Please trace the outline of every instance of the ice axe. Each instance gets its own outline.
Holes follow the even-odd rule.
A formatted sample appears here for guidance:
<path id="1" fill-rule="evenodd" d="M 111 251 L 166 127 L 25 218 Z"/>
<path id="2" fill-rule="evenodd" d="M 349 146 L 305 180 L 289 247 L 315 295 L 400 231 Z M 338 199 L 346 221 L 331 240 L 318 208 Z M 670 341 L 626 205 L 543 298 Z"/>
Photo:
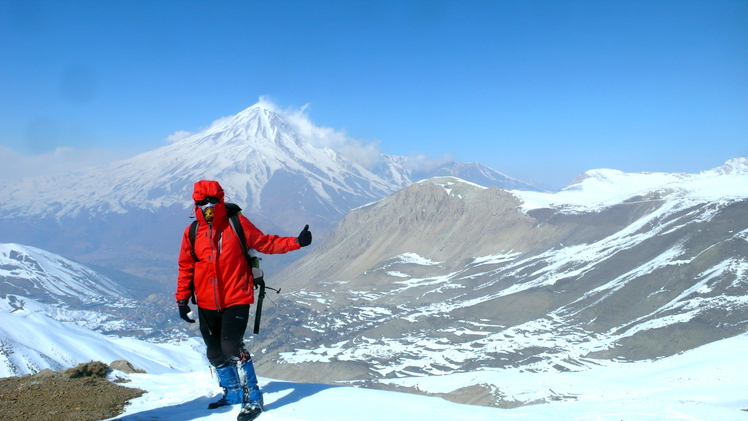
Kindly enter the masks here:
<path id="1" fill-rule="evenodd" d="M 281 289 L 276 289 L 266 286 L 264 280 L 264 273 L 260 268 L 254 267 L 252 268 L 253 272 L 254 280 L 255 287 L 259 288 L 255 318 L 255 321 L 253 333 L 255 334 L 259 334 L 262 310 L 263 305 L 263 301 L 266 295 L 266 288 L 276 292 L 280 295 Z"/>

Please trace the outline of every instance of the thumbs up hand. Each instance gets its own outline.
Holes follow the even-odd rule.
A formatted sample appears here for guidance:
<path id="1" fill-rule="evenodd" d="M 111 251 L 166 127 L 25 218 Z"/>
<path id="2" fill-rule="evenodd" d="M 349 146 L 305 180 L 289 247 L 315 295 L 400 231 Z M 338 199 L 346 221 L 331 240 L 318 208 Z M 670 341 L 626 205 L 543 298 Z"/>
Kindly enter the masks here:
<path id="1" fill-rule="evenodd" d="M 296 240 L 300 245 L 302 247 L 309 246 L 312 242 L 312 235 L 310 231 L 309 230 L 309 225 L 307 224 L 299 235 Z"/>

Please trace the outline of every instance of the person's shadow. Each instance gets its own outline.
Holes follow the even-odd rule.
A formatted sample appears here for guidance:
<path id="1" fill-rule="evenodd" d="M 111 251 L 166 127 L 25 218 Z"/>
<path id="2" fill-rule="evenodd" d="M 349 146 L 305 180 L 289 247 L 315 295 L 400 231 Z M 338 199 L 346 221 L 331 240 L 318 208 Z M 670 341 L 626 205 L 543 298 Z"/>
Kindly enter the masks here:
<path id="1" fill-rule="evenodd" d="M 174 420 L 174 421 L 181 420 L 188 421 L 207 417 L 213 414 L 230 412 L 237 406 L 226 406 L 211 410 L 207 409 L 209 403 L 215 401 L 222 394 L 217 394 L 215 398 L 210 398 L 204 396 L 190 401 L 175 405 L 160 407 L 120 417 L 111 419 L 111 421 L 138 421 L 157 420 L 161 421 Z"/>
<path id="2" fill-rule="evenodd" d="M 188 421 L 207 417 L 214 414 L 231 412 L 239 407 L 238 405 L 226 406 L 211 410 L 207 409 L 209 403 L 218 399 L 222 395 L 218 393 L 215 397 L 210 398 L 204 396 L 190 401 L 175 405 L 156 408 L 112 419 L 112 421 L 138 421 L 157 420 L 162 421 L 171 420 Z M 270 381 L 262 387 L 262 391 L 265 396 L 272 394 L 290 391 L 276 400 L 265 404 L 265 411 L 274 410 L 312 396 L 322 391 L 332 388 L 346 387 L 321 384 L 310 384 L 279 381 Z"/>
<path id="3" fill-rule="evenodd" d="M 290 389 L 290 392 L 284 395 L 275 401 L 265 404 L 265 409 L 268 411 L 282 407 L 299 401 L 314 395 L 322 391 L 333 388 L 346 387 L 340 386 L 321 384 L 307 383 L 299 383 L 279 381 L 271 381 L 262 388 L 263 394 L 281 393 Z"/>

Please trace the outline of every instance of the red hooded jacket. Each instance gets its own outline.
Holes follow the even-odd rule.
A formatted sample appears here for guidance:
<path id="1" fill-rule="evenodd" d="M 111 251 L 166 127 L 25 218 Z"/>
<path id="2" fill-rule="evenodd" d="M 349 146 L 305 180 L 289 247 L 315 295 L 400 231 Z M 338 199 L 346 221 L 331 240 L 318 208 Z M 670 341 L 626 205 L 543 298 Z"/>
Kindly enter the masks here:
<path id="1" fill-rule="evenodd" d="M 252 275 L 237 235 L 230 226 L 224 202 L 224 191 L 218 182 L 203 180 L 195 184 L 192 197 L 195 202 L 210 197 L 216 197 L 220 202 L 214 206 L 214 219 L 209 225 L 204 218 L 202 210 L 196 206 L 195 213 L 198 223 L 194 247 L 194 251 L 199 261 L 195 261 L 192 255 L 192 247 L 189 237 L 189 225 L 184 231 L 179 258 L 179 271 L 175 296 L 178 301 L 190 299 L 193 295 L 192 284 L 198 307 L 213 310 L 221 310 L 234 305 L 246 305 L 254 303 L 254 285 Z M 243 227 L 247 249 L 254 249 L 265 254 L 280 254 L 300 249 L 295 237 L 282 237 L 264 234 L 245 217 L 240 214 L 239 219 Z"/>

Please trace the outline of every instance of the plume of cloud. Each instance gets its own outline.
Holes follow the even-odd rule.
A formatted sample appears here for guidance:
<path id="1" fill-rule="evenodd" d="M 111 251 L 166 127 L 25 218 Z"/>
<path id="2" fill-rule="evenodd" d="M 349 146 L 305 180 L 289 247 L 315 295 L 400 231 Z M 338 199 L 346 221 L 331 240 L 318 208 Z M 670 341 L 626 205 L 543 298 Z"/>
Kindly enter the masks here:
<path id="1" fill-rule="evenodd" d="M 230 116 L 224 116 L 217 119 L 212 122 L 207 128 L 209 129 L 218 127 L 230 122 L 231 120 L 235 118 L 236 117 L 232 115 Z M 203 130 L 202 128 L 201 131 Z"/>
<path id="2" fill-rule="evenodd" d="M 328 127 L 320 127 L 313 123 L 309 117 L 308 112 L 311 104 L 306 104 L 298 109 L 281 109 L 267 97 L 263 96 L 259 100 L 259 104 L 281 115 L 299 135 L 316 146 L 329 148 L 368 169 L 374 168 L 383 161 L 379 141 L 368 141 L 351 138 L 344 130 L 338 130 Z"/>
<path id="3" fill-rule="evenodd" d="M 178 130 L 166 138 L 166 142 L 173 143 L 186 138 L 192 135 L 193 133 L 186 131 L 182 130 Z"/>
<path id="4" fill-rule="evenodd" d="M 446 154 L 440 157 L 433 158 L 423 154 L 415 154 L 408 157 L 402 164 L 404 168 L 413 172 L 428 172 L 446 163 L 453 162 L 453 158 L 450 154 Z"/>

